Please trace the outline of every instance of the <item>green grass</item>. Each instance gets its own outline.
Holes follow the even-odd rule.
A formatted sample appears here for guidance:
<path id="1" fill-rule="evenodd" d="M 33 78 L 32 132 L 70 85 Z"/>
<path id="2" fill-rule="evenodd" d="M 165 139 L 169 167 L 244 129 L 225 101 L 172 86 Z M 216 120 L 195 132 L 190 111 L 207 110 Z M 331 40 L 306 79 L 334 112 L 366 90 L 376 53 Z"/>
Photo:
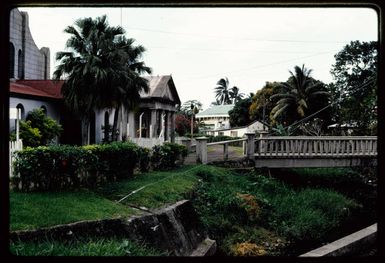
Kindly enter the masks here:
<path id="1" fill-rule="evenodd" d="M 134 178 L 109 184 L 97 189 L 97 193 L 111 200 L 117 201 L 129 195 L 131 195 L 121 202 L 122 204 L 126 204 L 149 208 L 157 208 L 177 201 L 188 197 L 188 194 L 192 192 L 199 178 L 195 176 L 195 172 L 200 166 L 185 166 L 183 167 L 172 171 L 152 172 L 144 174 L 137 174 Z M 136 190 L 138 192 L 131 193 Z"/>
<path id="2" fill-rule="evenodd" d="M 130 240 L 119 238 L 95 238 L 85 237 L 80 239 L 71 241 L 45 240 L 38 242 L 23 242 L 19 241 L 10 243 L 10 252 L 15 255 L 20 256 L 163 256 L 166 254 L 157 250 Z"/>
<path id="3" fill-rule="evenodd" d="M 81 190 L 70 192 L 53 192 L 31 193 L 10 192 L 10 228 L 12 231 L 17 230 L 22 230 L 33 229 L 61 224 L 69 223 L 84 220 L 90 220 L 121 217 L 135 214 L 134 210 L 106 199 L 88 190 Z"/>

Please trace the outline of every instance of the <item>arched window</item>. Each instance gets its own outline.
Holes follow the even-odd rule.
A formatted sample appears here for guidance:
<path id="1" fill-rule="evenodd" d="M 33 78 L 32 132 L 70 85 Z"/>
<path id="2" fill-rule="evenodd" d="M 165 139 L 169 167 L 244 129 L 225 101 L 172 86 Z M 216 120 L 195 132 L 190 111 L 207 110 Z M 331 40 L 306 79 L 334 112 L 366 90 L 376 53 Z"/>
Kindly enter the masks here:
<path id="1" fill-rule="evenodd" d="M 24 119 L 25 117 L 25 110 L 23 105 L 19 103 L 16 107 L 18 110 L 19 108 L 21 119 Z"/>
<path id="2" fill-rule="evenodd" d="M 48 79 L 47 78 L 47 56 L 48 55 L 44 54 L 44 80 Z"/>
<path id="3" fill-rule="evenodd" d="M 23 59 L 22 57 L 23 55 L 21 50 L 19 50 L 18 53 L 18 78 L 20 79 L 24 79 L 24 70 Z"/>
<path id="4" fill-rule="evenodd" d="M 42 109 L 45 115 L 47 115 L 47 107 L 44 105 L 43 104 L 40 108 Z"/>
<path id="5" fill-rule="evenodd" d="M 10 69 L 9 67 L 10 72 L 10 76 L 8 77 L 13 78 L 15 77 L 15 50 L 14 46 L 10 41 L 10 46 L 9 44 L 10 50 Z"/>

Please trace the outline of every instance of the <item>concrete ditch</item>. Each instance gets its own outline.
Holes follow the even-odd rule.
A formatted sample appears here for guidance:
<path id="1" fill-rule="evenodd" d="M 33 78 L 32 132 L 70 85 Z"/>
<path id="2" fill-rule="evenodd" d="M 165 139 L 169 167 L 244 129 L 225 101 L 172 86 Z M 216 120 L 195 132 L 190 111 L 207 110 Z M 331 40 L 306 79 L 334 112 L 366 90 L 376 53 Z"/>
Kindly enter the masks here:
<path id="1" fill-rule="evenodd" d="M 377 236 L 377 223 L 370 226 L 335 241 L 326 245 L 308 252 L 299 256 L 300 257 L 322 257 L 343 256 L 347 256 L 351 255 L 356 254 L 358 250 L 362 251 L 362 250 L 366 249 L 370 250 L 371 247 L 375 247 Z"/>
<path id="2" fill-rule="evenodd" d="M 85 221 L 34 230 L 14 231 L 10 233 L 10 239 L 14 241 L 18 240 L 25 241 L 35 241 L 47 237 L 55 239 L 70 239 L 79 236 L 91 235 L 102 236 L 122 236 L 130 239 L 143 241 L 150 245 L 163 251 L 167 251 L 174 256 L 209 256 L 215 254 L 216 250 L 216 244 L 215 240 L 211 240 L 204 231 L 199 221 L 197 214 L 189 200 L 183 200 L 174 204 L 154 211 L 148 215 L 134 216 L 127 219 L 121 218 L 90 221 Z"/>

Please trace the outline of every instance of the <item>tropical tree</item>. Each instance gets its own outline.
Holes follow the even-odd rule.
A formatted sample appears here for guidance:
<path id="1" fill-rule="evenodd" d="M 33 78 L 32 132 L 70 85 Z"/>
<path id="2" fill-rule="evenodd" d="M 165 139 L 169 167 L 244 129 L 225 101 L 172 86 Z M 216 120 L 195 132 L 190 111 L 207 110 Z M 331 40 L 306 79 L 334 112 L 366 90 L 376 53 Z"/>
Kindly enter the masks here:
<path id="1" fill-rule="evenodd" d="M 239 93 L 239 88 L 235 86 L 231 88 L 229 93 L 231 100 L 232 98 L 232 103 L 234 104 L 239 101 L 243 99 L 244 95 L 243 93 Z"/>
<path id="2" fill-rule="evenodd" d="M 139 61 L 141 54 L 146 50 L 141 46 L 132 46 L 135 40 L 124 36 L 125 30 L 120 27 L 110 27 L 107 22 L 106 15 L 95 19 L 89 18 L 79 19 L 75 22 L 75 26 L 69 26 L 63 31 L 71 35 L 66 43 L 66 47 L 71 51 L 59 52 L 56 55 L 56 59 L 61 62 L 57 67 L 54 73 L 54 79 L 58 80 L 64 77 L 65 81 L 62 88 L 62 92 L 65 103 L 72 111 L 81 116 L 83 120 L 82 139 L 84 145 L 88 142 L 87 134 L 90 118 L 96 109 L 111 108 L 115 108 L 115 112 L 113 130 L 113 140 L 117 139 L 116 133 L 118 121 L 122 106 L 131 109 L 139 102 L 140 97 L 139 92 L 142 91 L 147 92 L 148 88 L 146 80 L 139 75 L 144 72 L 150 73 L 151 69 L 145 66 L 144 62 Z"/>
<path id="3" fill-rule="evenodd" d="M 200 111 L 202 110 L 203 105 L 200 101 L 196 100 L 188 100 L 181 105 L 180 109 L 181 113 L 187 116 L 191 116 L 192 114 L 196 114 Z"/>
<path id="4" fill-rule="evenodd" d="M 255 94 L 250 94 L 250 96 L 252 95 L 252 103 L 249 108 L 249 113 L 251 121 L 252 120 L 260 120 L 267 121 L 267 117 L 269 116 L 271 111 L 274 107 L 275 106 L 271 99 L 270 98 L 272 95 L 280 93 L 280 89 L 279 87 L 280 83 L 276 82 L 266 82 L 262 89 L 258 90 Z"/>
<path id="5" fill-rule="evenodd" d="M 303 64 L 301 68 L 295 65 L 294 72 L 289 71 L 291 76 L 287 82 L 280 83 L 279 87 L 281 92 L 270 97 L 271 100 L 278 100 L 271 112 L 271 119 L 276 120 L 280 115 L 285 115 L 284 121 L 288 124 L 303 118 L 317 109 L 311 107 L 311 103 L 321 99 L 327 103 L 329 93 L 326 91 L 325 86 L 321 81 L 317 81 L 310 77 L 312 70 L 306 68 Z"/>
<path id="6" fill-rule="evenodd" d="M 227 77 L 223 78 L 222 78 L 217 82 L 215 90 L 215 96 L 216 100 L 220 102 L 221 105 L 230 104 L 232 103 L 231 98 L 230 92 L 229 81 Z"/>
<path id="7" fill-rule="evenodd" d="M 249 109 L 252 103 L 252 98 L 245 98 L 247 99 L 242 99 L 235 103 L 234 107 L 233 109 L 229 111 L 229 116 L 230 126 L 233 127 L 240 126 L 244 126 L 250 123 L 251 119 L 250 121 Z"/>
<path id="8" fill-rule="evenodd" d="M 366 42 L 352 41 L 339 52 L 335 56 L 336 62 L 332 66 L 331 73 L 334 78 L 335 82 L 328 86 L 332 96 L 332 100 L 336 102 L 333 106 L 336 122 L 341 123 L 356 124 L 356 133 L 366 135 L 369 133 L 375 134 L 377 121 L 377 81 L 378 45 L 377 41 Z"/>

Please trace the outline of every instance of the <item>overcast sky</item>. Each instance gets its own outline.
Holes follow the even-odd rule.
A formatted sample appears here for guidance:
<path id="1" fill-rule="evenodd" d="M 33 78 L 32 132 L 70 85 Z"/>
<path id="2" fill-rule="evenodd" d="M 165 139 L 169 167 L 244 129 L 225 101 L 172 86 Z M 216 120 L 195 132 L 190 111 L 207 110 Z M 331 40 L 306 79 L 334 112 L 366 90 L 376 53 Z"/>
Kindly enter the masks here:
<path id="1" fill-rule="evenodd" d="M 333 81 L 329 70 L 335 61 L 333 56 L 352 40 L 369 41 L 377 40 L 378 28 L 377 14 L 374 10 L 366 8 L 106 8 L 101 8 L 18 8 L 29 13 L 29 24 L 32 36 L 38 47 L 49 47 L 51 54 L 51 76 L 57 64 L 54 57 L 56 52 L 65 50 L 65 43 L 69 36 L 62 31 L 79 18 L 90 17 L 94 18 L 106 14 L 111 26 L 121 25 L 126 31 L 126 36 L 135 39 L 137 44 L 141 44 L 147 49 L 143 58 L 147 66 L 153 68 L 153 75 L 172 75 L 182 103 L 187 100 L 194 99 L 201 101 L 206 109 L 215 98 L 214 89 L 219 78 L 228 77 L 231 86 L 237 86 L 242 93 L 249 94 L 262 88 L 266 81 L 287 81 L 290 71 L 297 65 L 313 69 L 312 77 L 328 84 Z"/>

